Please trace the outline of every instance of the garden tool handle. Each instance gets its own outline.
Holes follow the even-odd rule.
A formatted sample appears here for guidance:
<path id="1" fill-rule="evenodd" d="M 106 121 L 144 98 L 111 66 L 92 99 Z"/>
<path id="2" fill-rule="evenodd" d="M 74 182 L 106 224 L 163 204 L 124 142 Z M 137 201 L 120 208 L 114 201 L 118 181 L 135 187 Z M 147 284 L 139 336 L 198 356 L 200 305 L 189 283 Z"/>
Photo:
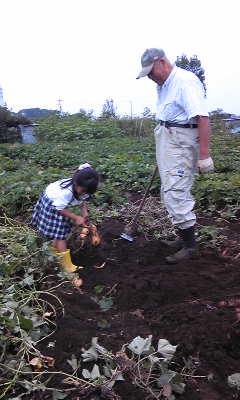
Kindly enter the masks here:
<path id="1" fill-rule="evenodd" d="M 151 179 L 146 189 L 144 196 L 141 201 L 139 208 L 136 214 L 130 224 L 131 225 L 133 225 L 137 219 L 142 209 L 145 202 L 147 196 L 152 185 L 154 179 L 156 175 L 158 168 L 158 166 L 156 166 L 152 174 Z"/>

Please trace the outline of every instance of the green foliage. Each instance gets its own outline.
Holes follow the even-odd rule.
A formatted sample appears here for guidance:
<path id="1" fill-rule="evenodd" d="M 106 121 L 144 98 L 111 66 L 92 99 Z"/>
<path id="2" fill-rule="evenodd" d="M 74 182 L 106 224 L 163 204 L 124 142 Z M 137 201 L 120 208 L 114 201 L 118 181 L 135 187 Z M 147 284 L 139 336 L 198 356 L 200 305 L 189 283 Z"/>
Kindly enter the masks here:
<path id="1" fill-rule="evenodd" d="M 136 117 L 134 118 L 127 117 L 119 118 L 116 120 L 116 124 L 124 133 L 124 134 L 128 136 L 132 136 L 141 140 L 145 137 L 152 137 L 153 135 L 154 128 L 156 127 L 157 123 L 155 119 L 155 116 L 151 114 L 147 114 L 141 118 Z M 145 111 L 148 112 L 148 110 Z"/>
<path id="2" fill-rule="evenodd" d="M 195 194 L 198 204 L 205 212 L 209 211 L 211 216 L 213 214 L 213 210 L 217 211 L 223 209 L 226 205 L 233 206 L 239 203 L 239 197 L 237 193 L 239 193 L 240 183 L 240 173 L 216 173 L 209 176 L 199 176 L 196 181 L 194 187 L 193 193 Z"/>
<path id="3" fill-rule="evenodd" d="M 194 55 L 188 59 L 188 57 L 184 54 L 181 56 L 177 56 L 175 63 L 177 66 L 192 72 L 199 78 L 203 85 L 205 93 L 206 93 L 205 74 L 205 72 L 202 66 L 201 67 L 201 62 L 198 58 L 197 55 Z"/>
<path id="4" fill-rule="evenodd" d="M 223 233 L 222 234 L 222 229 L 215 226 L 203 226 L 198 229 L 198 234 L 199 238 L 198 241 L 204 245 L 206 247 L 215 248 L 213 249 L 219 248 L 221 247 L 225 239 L 225 237 Z"/>
<path id="5" fill-rule="evenodd" d="M 109 310 L 113 305 L 113 297 L 108 295 L 108 293 L 104 294 L 106 295 L 101 295 L 103 292 L 105 288 L 105 287 L 101 285 L 96 285 L 98 286 L 95 286 L 94 290 L 96 294 L 96 295 L 91 297 L 92 300 L 98 304 L 101 310 L 101 311 L 105 312 Z"/>
<path id="6" fill-rule="evenodd" d="M 239 207 L 239 200 L 240 176 L 240 135 L 230 135 L 222 133 L 212 137 L 212 154 L 215 165 L 215 173 L 207 175 L 199 175 L 195 182 L 193 192 L 197 200 L 197 205 L 206 213 L 210 215 L 218 215 L 220 211 L 228 207 L 233 209 Z"/>
<path id="7" fill-rule="evenodd" d="M 12 137 L 15 140 L 19 138 L 20 134 L 17 130 L 16 128 L 21 124 L 28 124 L 31 122 L 26 117 L 12 113 L 7 108 L 1 107 L 0 108 L 0 142 L 4 142 L 11 141 Z"/>
<path id="8" fill-rule="evenodd" d="M 53 257 L 48 250 L 47 245 L 42 242 L 35 232 L 27 227 L 5 217 L 0 219 L 1 250 L 0 261 L 0 350 L 1 356 L 0 365 L 2 398 L 10 398 L 3 396 L 10 392 L 16 383 L 20 374 L 28 374 L 32 381 L 31 370 L 28 360 L 35 355 L 39 356 L 39 352 L 35 347 L 38 342 L 52 332 L 52 327 L 55 327 L 54 322 L 50 321 L 47 316 L 55 313 L 55 309 L 51 302 L 54 298 L 54 304 L 58 303 L 62 306 L 60 301 L 53 293 L 53 286 L 50 291 L 39 290 L 38 283 L 43 277 L 45 267 L 53 263 Z M 51 313 L 46 313 L 50 307 Z M 47 300 L 42 299 L 45 294 Z"/>
<path id="9" fill-rule="evenodd" d="M 84 363 L 95 362 L 91 370 L 84 368 L 82 371 L 82 376 L 97 387 L 102 389 L 105 387 L 113 390 L 116 381 L 124 381 L 126 376 L 137 386 L 152 397 L 154 392 L 154 398 L 161 399 L 176 400 L 175 394 L 183 394 L 186 386 L 183 380 L 182 374 L 170 368 L 177 346 L 173 346 L 167 339 L 159 339 L 157 349 L 152 345 L 152 336 L 150 335 L 145 339 L 139 336 L 134 338 L 130 343 L 124 345 L 121 350 L 115 355 L 99 344 L 97 337 L 92 338 L 92 342 L 91 346 L 88 350 L 84 350 L 82 356 Z M 114 390 L 112 394 L 114 399 Z"/>
<path id="10" fill-rule="evenodd" d="M 46 170 L 40 169 L 37 165 L 33 165 L 30 161 L 26 169 L 26 162 L 19 160 L 14 161 L 8 158 L 0 156 L 1 183 L 1 187 L 0 189 L 1 193 L 0 206 L 9 216 L 13 216 L 26 213 L 25 212 L 30 210 L 43 190 L 50 181 L 54 181 L 62 177 L 62 171 L 55 168 L 49 168 Z"/>
<path id="11" fill-rule="evenodd" d="M 79 112 L 75 114 L 74 115 L 74 116 L 82 119 L 82 120 L 86 120 L 93 119 L 93 112 L 92 108 L 91 110 L 86 110 L 82 108 L 80 108 Z"/>
<path id="12" fill-rule="evenodd" d="M 101 118 L 105 118 L 107 119 L 112 118 L 116 118 L 116 107 L 115 107 L 113 99 L 106 99 L 104 104 L 103 105 L 102 111 Z"/>
<path id="13" fill-rule="evenodd" d="M 6 127 L 15 127 L 19 125 L 20 124 L 28 124 L 30 123 L 29 119 L 23 116 L 15 114 L 11 112 L 6 108 L 0 107 L 0 122 L 4 124 L 5 124 Z"/>
<path id="14" fill-rule="evenodd" d="M 0 172 L 1 176 L 0 199 L 0 206 L 9 216 L 30 213 L 40 194 L 49 183 L 72 175 L 76 167 L 83 162 L 89 162 L 98 170 L 102 177 L 102 182 L 95 196 L 96 203 L 103 215 L 110 206 L 118 206 L 126 202 L 130 193 L 143 191 L 155 164 L 155 147 L 153 138 L 146 138 L 139 141 L 134 138 L 121 135 L 120 136 L 103 138 L 100 140 L 92 139 L 77 141 L 46 142 L 28 145 L 14 144 L 5 144 L 0 146 Z M 216 169 L 214 174 L 198 176 L 195 182 L 193 191 L 197 201 L 197 206 L 204 212 L 211 215 L 216 215 L 216 211 L 223 210 L 228 205 L 230 212 L 239 205 L 240 167 L 240 135 L 229 135 L 221 133 L 212 136 L 212 152 Z M 159 194 L 159 177 L 156 177 L 152 189 L 152 194 Z M 100 124 L 100 121 L 91 121 L 91 123 Z M 54 126 L 53 119 L 49 126 Z M 57 120 L 56 126 L 61 126 Z M 45 119 L 42 126 L 45 126 Z"/>
<path id="15" fill-rule="evenodd" d="M 230 118 L 232 114 L 224 112 L 224 110 L 220 108 L 218 108 L 214 110 L 209 113 L 210 119 L 214 121 L 215 120 L 221 120 L 225 118 Z"/>
<path id="16" fill-rule="evenodd" d="M 121 139 L 117 138 L 103 139 L 99 141 L 97 148 L 95 140 L 67 143 L 55 144 L 39 143 L 35 145 L 2 145 L 1 150 L 2 156 L 0 156 L 0 171 L 2 184 L 0 190 L 1 195 L 0 202 L 0 207 L 4 208 L 9 215 L 15 215 L 24 213 L 32 207 L 47 184 L 62 178 L 71 176 L 75 168 L 82 162 L 90 162 L 102 175 L 103 183 L 100 187 L 95 197 L 100 206 L 112 204 L 123 203 L 128 194 L 127 191 L 132 191 L 141 190 L 145 184 L 146 178 L 152 171 L 152 162 L 154 151 L 154 144 L 150 141 L 146 141 L 143 145 L 133 139 L 122 137 Z"/>
<path id="17" fill-rule="evenodd" d="M 68 115 L 61 117 L 58 115 L 52 115 L 47 118 L 38 121 L 39 125 L 36 130 L 36 134 L 41 140 L 50 141 L 68 141 L 79 140 L 100 139 L 108 137 L 117 136 L 121 136 L 122 134 L 121 130 L 117 126 L 114 120 L 106 119 L 103 121 L 100 119 L 94 120 L 87 118 L 82 112 L 74 115 Z"/>

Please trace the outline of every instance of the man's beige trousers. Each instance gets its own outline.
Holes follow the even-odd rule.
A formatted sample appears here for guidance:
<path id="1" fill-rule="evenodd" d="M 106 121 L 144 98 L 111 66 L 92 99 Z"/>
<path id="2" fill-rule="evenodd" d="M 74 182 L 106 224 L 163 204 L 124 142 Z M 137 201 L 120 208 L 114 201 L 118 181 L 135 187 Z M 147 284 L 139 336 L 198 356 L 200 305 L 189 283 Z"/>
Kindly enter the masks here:
<path id="1" fill-rule="evenodd" d="M 194 225 L 196 221 L 196 216 L 193 211 L 195 202 L 191 194 L 191 189 L 193 184 L 199 153 L 198 129 L 172 127 L 169 128 L 159 125 L 154 129 L 156 146 L 156 157 L 161 180 L 161 198 L 168 212 L 173 224 L 180 229 L 185 229 Z"/>

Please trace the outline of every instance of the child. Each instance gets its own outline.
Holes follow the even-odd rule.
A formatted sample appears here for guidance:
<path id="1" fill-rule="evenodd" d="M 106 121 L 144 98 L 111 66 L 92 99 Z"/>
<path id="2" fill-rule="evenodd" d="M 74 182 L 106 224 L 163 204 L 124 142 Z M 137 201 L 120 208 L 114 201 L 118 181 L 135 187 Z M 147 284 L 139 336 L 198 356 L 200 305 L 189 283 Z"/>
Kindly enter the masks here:
<path id="1" fill-rule="evenodd" d="M 31 224 L 44 236 L 53 240 L 51 249 L 59 258 L 60 264 L 66 272 L 74 272 L 79 268 L 71 263 L 70 249 L 67 249 L 66 237 L 70 232 L 73 220 L 78 225 L 87 226 L 89 217 L 87 206 L 84 200 L 89 199 L 90 195 L 96 192 L 98 186 L 99 178 L 97 172 L 92 168 L 90 164 L 86 163 L 79 166 L 72 178 L 59 180 L 53 183 L 49 184 L 39 199 L 34 209 Z M 68 208 L 69 206 L 81 204 L 81 217 L 71 212 Z"/>

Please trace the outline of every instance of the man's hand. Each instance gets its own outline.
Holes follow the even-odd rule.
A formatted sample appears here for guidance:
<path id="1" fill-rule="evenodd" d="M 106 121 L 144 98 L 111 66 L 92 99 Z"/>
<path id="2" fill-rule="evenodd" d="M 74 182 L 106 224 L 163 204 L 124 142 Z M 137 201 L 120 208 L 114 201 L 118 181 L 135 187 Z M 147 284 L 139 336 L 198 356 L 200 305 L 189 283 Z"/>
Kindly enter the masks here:
<path id="1" fill-rule="evenodd" d="M 206 174 L 214 171 L 214 165 L 213 161 L 211 157 L 207 157 L 209 158 L 199 160 L 197 164 L 199 171 L 202 174 Z"/>

